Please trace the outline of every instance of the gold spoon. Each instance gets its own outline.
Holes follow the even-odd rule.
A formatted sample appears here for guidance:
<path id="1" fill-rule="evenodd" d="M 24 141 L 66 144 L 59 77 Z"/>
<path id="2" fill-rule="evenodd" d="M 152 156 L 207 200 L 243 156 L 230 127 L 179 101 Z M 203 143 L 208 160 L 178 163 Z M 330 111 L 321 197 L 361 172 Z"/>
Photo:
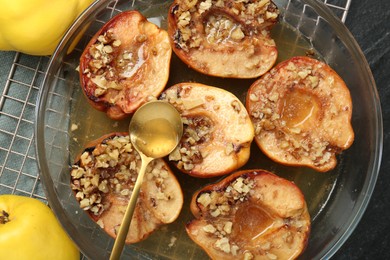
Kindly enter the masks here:
<path id="1" fill-rule="evenodd" d="M 111 253 L 110 260 L 115 260 L 120 258 L 131 222 L 140 189 L 144 176 L 147 165 L 154 159 L 163 157 L 172 152 L 180 141 L 183 131 L 183 124 L 179 112 L 169 103 L 161 101 L 153 101 L 143 105 L 137 110 L 133 116 L 129 126 L 129 133 L 131 142 L 140 155 L 141 159 L 141 167 L 123 219 Z"/>

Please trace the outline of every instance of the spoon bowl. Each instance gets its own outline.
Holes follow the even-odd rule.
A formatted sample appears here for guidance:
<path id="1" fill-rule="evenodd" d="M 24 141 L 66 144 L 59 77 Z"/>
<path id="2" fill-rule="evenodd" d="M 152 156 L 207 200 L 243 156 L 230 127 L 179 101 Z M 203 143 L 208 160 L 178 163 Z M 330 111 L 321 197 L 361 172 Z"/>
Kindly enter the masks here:
<path id="1" fill-rule="evenodd" d="M 179 142 L 183 132 L 183 126 L 179 112 L 174 107 L 168 103 L 163 101 L 155 101 L 147 103 L 137 110 L 132 119 L 129 127 L 130 139 L 133 145 L 138 152 L 142 153 L 148 157 L 155 158 L 160 158 L 165 156 L 172 152 Z"/>
<path id="2" fill-rule="evenodd" d="M 147 166 L 152 160 L 166 156 L 174 150 L 178 144 L 183 133 L 183 124 L 179 112 L 169 103 L 162 101 L 153 101 L 145 104 L 138 109 L 133 116 L 129 126 L 129 133 L 131 142 L 140 155 L 142 161 L 140 170 L 123 219 L 116 238 L 110 258 L 112 260 L 119 259 L 122 252 L 127 234 L 129 229 L 139 193 L 143 180 Z"/>

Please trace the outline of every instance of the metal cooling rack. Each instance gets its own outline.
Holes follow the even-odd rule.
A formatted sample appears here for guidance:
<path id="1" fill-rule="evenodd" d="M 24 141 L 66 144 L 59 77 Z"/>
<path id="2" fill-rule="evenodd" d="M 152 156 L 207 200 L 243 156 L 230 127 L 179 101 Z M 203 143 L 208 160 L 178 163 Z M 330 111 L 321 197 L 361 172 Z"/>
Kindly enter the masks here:
<path id="1" fill-rule="evenodd" d="M 11 52 L 4 52 L 0 54 L 1 71 L 0 76 L 0 89 L 1 93 L 0 102 L 0 194 L 16 194 L 33 197 L 46 201 L 45 195 L 39 177 L 35 153 L 34 134 L 35 110 L 35 105 L 40 86 L 43 80 L 49 58 L 47 57 L 35 57 L 19 53 Z"/>
<path id="2" fill-rule="evenodd" d="M 49 57 L 43 57 L 31 56 L 19 53 L 11 52 L 0 52 L 0 91 L 1 95 L 0 100 L 0 194 L 15 194 L 37 198 L 47 203 L 43 188 L 39 178 L 38 168 L 36 160 L 34 138 L 35 106 L 39 90 L 46 72 Z M 352 0 L 322 0 L 344 23 Z"/>

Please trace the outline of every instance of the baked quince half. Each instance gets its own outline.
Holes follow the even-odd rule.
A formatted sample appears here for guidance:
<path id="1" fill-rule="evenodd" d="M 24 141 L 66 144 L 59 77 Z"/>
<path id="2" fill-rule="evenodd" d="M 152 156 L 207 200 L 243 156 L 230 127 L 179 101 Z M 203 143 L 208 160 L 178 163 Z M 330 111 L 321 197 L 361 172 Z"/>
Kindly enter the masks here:
<path id="1" fill-rule="evenodd" d="M 140 156 L 133 147 L 127 133 L 113 133 L 104 136 L 88 144 L 85 149 L 77 159 L 71 170 L 71 187 L 80 206 L 102 229 L 112 237 L 116 237 L 130 198 L 141 164 Z M 135 243 L 145 239 L 156 229 L 162 225 L 175 221 L 181 211 L 183 203 L 183 196 L 181 188 L 176 178 L 167 165 L 162 159 L 156 159 L 148 166 L 126 240 L 126 243 Z"/>
<path id="2" fill-rule="evenodd" d="M 119 14 L 106 23 L 94 36 L 89 42 L 81 56 L 79 70 L 82 89 L 90 104 L 95 108 L 106 113 L 111 119 L 121 119 L 133 113 L 142 104 L 159 96 L 166 84 L 169 76 L 170 64 L 172 52 L 167 32 L 150 22 L 138 11 L 127 11 Z"/>
<path id="3" fill-rule="evenodd" d="M 351 124 L 352 104 L 350 93 L 345 83 L 339 75 L 326 64 L 315 59 L 307 57 L 294 57 L 279 64 L 268 73 L 252 84 L 248 92 L 246 106 L 255 127 L 255 141 L 262 151 L 273 160 L 282 164 L 296 166 L 306 166 L 321 172 L 329 171 L 335 167 L 337 163 L 336 155 L 352 145 L 354 138 L 354 132 Z"/>
<path id="4" fill-rule="evenodd" d="M 254 129 L 245 107 L 235 95 L 223 89 L 197 83 L 179 83 L 165 90 L 160 98 L 174 105 L 181 115 L 184 125 L 182 138 L 175 150 L 169 156 L 169 160 L 173 162 L 179 170 L 195 177 L 212 177 L 227 174 L 237 169 L 242 166 L 248 161 L 250 153 L 250 146 L 254 136 Z"/>
<path id="5" fill-rule="evenodd" d="M 270 30 L 278 19 L 279 11 L 274 3 L 269 0 L 245 0 L 241 1 L 229 0 L 175 0 L 170 8 L 168 16 L 168 31 L 173 50 L 181 60 L 192 68 L 204 74 L 221 77 L 238 78 L 255 78 L 267 72 L 275 64 L 277 57 L 277 49 L 274 41 L 270 35 Z"/>
<path id="6" fill-rule="evenodd" d="M 191 239 L 206 251 L 212 259 L 296 259 L 306 248 L 310 231 L 310 218 L 304 196 L 298 187 L 289 181 L 264 170 L 246 170 L 234 173 L 217 183 L 206 186 L 194 194 L 191 203 L 191 210 L 195 218 L 186 225 L 186 230 Z"/>

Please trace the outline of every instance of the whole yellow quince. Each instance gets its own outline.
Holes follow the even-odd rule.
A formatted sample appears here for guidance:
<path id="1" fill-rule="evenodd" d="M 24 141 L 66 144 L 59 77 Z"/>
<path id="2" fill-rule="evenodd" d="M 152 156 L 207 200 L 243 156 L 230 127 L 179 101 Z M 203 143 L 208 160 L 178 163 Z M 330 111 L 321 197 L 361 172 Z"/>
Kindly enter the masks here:
<path id="1" fill-rule="evenodd" d="M 11 50 L 33 55 L 51 55 L 61 39 L 63 35 L 76 18 L 94 1 L 92 0 L 4 0 L 0 0 L 0 50 Z"/>
<path id="2" fill-rule="evenodd" d="M 80 260 L 80 253 L 78 249 L 61 226 L 51 209 L 39 200 L 33 198 L 16 195 L 0 195 L 0 259 L 15 260 L 22 260 L 26 259 L 41 260 L 53 259 L 58 260 Z"/>

